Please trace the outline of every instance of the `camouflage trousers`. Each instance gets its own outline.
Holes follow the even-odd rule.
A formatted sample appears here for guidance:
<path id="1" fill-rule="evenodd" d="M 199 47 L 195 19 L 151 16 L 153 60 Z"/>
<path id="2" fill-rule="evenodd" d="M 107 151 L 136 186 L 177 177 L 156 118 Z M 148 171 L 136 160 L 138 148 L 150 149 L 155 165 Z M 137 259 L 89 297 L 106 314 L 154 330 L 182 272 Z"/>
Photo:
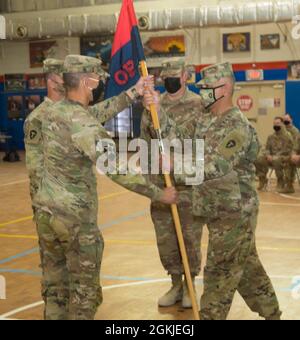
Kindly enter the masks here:
<path id="1" fill-rule="evenodd" d="M 64 216 L 51 215 L 42 211 L 38 211 L 36 215 L 37 219 L 37 230 L 39 238 L 41 261 L 41 265 L 43 273 L 42 286 L 42 293 L 45 304 L 45 320 L 93 320 L 98 308 L 102 302 L 102 292 L 100 284 L 100 269 L 104 246 L 104 241 L 96 223 L 79 223 L 74 219 Z"/>
<path id="2" fill-rule="evenodd" d="M 278 301 L 273 286 L 260 261 L 257 251 L 255 239 L 255 233 L 257 222 L 257 212 L 253 216 L 244 223 L 235 223 L 229 220 L 216 221 L 212 223 L 208 223 L 209 236 L 208 259 L 204 274 L 204 293 L 201 300 L 201 318 L 204 320 L 226 320 L 230 311 L 235 293 L 238 291 L 252 311 L 267 319 L 276 319 L 280 318 L 281 314 Z"/>
<path id="3" fill-rule="evenodd" d="M 177 275 L 184 274 L 184 271 L 177 238 L 176 231 L 170 207 L 157 203 L 153 203 L 151 207 L 151 215 L 155 228 L 159 253 L 162 264 L 169 275 Z M 180 192 L 180 202 L 178 206 L 179 213 L 189 262 L 192 275 L 197 276 L 201 270 L 201 242 L 203 227 L 198 217 L 193 216 L 193 207 L 191 201 L 189 192 Z"/>
<path id="4" fill-rule="evenodd" d="M 278 181 L 284 183 L 288 183 L 292 182 L 294 177 L 295 177 L 295 167 L 291 164 L 289 156 L 283 157 L 275 157 L 272 163 L 268 162 L 265 156 L 260 156 L 262 157 L 259 157 L 255 164 L 256 166 L 257 171 L 257 175 L 261 180 L 265 180 L 267 176 L 268 172 L 270 168 L 274 168 Z"/>

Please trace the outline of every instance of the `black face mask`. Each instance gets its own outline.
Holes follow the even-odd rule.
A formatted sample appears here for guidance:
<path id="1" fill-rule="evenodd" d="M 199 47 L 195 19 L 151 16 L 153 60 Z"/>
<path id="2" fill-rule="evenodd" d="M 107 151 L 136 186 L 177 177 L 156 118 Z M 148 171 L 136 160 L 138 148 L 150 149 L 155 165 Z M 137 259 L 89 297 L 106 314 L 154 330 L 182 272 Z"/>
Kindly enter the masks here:
<path id="1" fill-rule="evenodd" d="M 276 132 L 280 132 L 281 131 L 281 127 L 279 126 L 274 126 L 275 133 Z"/>
<path id="2" fill-rule="evenodd" d="M 291 122 L 289 121 L 284 121 L 284 123 L 286 126 L 290 126 L 291 124 Z"/>
<path id="3" fill-rule="evenodd" d="M 100 101 L 101 97 L 105 90 L 105 85 L 103 81 L 101 79 L 98 86 L 98 87 L 93 90 L 93 99 L 90 103 L 91 106 L 96 104 Z"/>
<path id="4" fill-rule="evenodd" d="M 181 79 L 179 78 L 172 78 L 170 77 L 165 79 L 165 87 L 168 93 L 173 94 L 177 93 L 181 88 L 182 87 L 181 83 Z"/>

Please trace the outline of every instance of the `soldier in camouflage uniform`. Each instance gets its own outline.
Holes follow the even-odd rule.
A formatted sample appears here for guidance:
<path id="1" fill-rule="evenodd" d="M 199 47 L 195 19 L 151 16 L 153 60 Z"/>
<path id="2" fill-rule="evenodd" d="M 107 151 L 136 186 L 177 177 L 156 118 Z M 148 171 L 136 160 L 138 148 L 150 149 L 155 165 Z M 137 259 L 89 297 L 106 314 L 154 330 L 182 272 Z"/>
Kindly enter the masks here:
<path id="1" fill-rule="evenodd" d="M 294 126 L 293 121 L 293 120 L 290 114 L 286 114 L 284 117 L 284 123 L 288 132 L 290 133 L 293 139 L 294 145 L 297 148 L 298 137 L 300 136 L 300 133 L 298 129 Z M 291 181 L 294 183 L 295 182 L 296 174 L 296 167 L 294 163 L 293 162 L 291 163 L 292 169 L 292 177 Z"/>
<path id="2" fill-rule="evenodd" d="M 174 121 L 177 126 L 184 129 L 186 133 L 181 139 L 182 144 L 185 139 L 192 139 L 195 133 L 196 124 L 202 111 L 202 105 L 200 96 L 189 90 L 186 84 L 189 75 L 185 63 L 181 60 L 173 59 L 164 61 L 161 77 L 164 81 L 167 92 L 162 95 L 161 100 L 161 105 L 168 116 Z M 170 208 L 154 201 L 151 206 L 151 214 L 157 237 L 157 243 L 160 256 L 163 265 L 165 269 L 172 278 L 172 289 L 161 298 L 158 303 L 160 307 L 169 307 L 181 300 L 183 308 L 191 308 L 192 304 L 189 295 L 186 282 L 183 285 L 182 278 L 184 272 L 176 233 L 172 215 Z M 192 205 L 192 188 L 182 186 L 177 188 L 179 195 L 179 202 L 178 207 L 190 265 L 193 279 L 200 273 L 201 267 L 201 253 L 200 249 L 203 225 L 193 216 Z M 157 138 L 154 131 L 150 126 L 148 116 L 144 114 L 141 127 L 141 139 L 145 139 L 150 147 L 151 140 Z M 151 175 L 150 180 L 161 188 L 165 187 L 164 177 L 157 175 Z"/>
<path id="3" fill-rule="evenodd" d="M 256 163 L 257 174 L 260 182 L 258 190 L 263 190 L 267 183 L 267 175 L 270 167 L 274 167 L 278 181 L 278 185 L 277 188 L 280 193 L 295 193 L 293 185 L 293 167 L 289 162 L 294 146 L 293 140 L 290 134 L 286 130 L 283 123 L 283 119 L 281 117 L 277 117 L 274 121 L 274 134 L 270 136 L 267 141 L 266 147 L 263 153 L 259 158 Z"/>
<path id="4" fill-rule="evenodd" d="M 222 320 L 226 319 L 230 310 L 235 293 L 240 293 L 252 311 L 269 320 L 280 319 L 281 314 L 274 288 L 259 259 L 256 247 L 255 235 L 259 205 L 259 201 L 255 186 L 255 170 L 254 163 L 257 157 L 260 147 L 256 132 L 238 108 L 233 107 L 232 98 L 234 86 L 234 75 L 230 64 L 226 63 L 208 67 L 202 71 L 201 94 L 205 108 L 211 112 L 200 117 L 196 131 L 195 139 L 205 139 L 205 181 L 203 185 L 194 186 L 193 202 L 194 206 L 194 214 L 203 218 L 203 223 L 207 223 L 209 234 L 208 259 L 204 274 L 204 293 L 201 300 L 201 319 L 206 320 Z M 176 125 L 168 119 L 161 109 L 161 128 L 172 138 L 179 135 L 183 132 L 175 129 Z M 186 176 L 176 176 L 176 183 L 183 183 Z"/>
<path id="5" fill-rule="evenodd" d="M 297 166 L 298 168 L 300 165 L 300 134 L 299 134 L 297 139 L 295 145 L 292 156 L 291 160 L 293 165 Z"/>
<path id="6" fill-rule="evenodd" d="M 286 114 L 284 117 L 284 125 L 285 125 L 287 130 L 291 135 L 293 139 L 294 142 L 296 143 L 298 137 L 300 133 L 298 129 L 293 125 L 293 120 L 290 114 Z"/>
<path id="7" fill-rule="evenodd" d="M 48 109 L 55 103 L 63 99 L 65 95 L 62 78 L 63 66 L 64 60 L 48 59 L 44 63 L 44 71 L 47 83 L 47 87 L 48 97 L 45 98 L 44 102 L 35 109 L 27 118 L 24 125 L 25 142 L 26 152 L 26 163 L 30 181 L 30 192 L 32 201 L 33 201 L 38 190 L 42 176 L 44 160 L 43 157 L 43 145 L 41 139 L 41 128 L 43 119 L 46 118 Z"/>
<path id="8" fill-rule="evenodd" d="M 45 319 L 50 320 L 93 320 L 98 307 L 102 301 L 102 294 L 99 275 L 104 245 L 103 239 L 97 224 L 98 209 L 97 184 L 93 166 L 97 161 L 98 156 L 103 155 L 109 146 L 103 144 L 103 138 L 113 143 L 109 136 L 98 120 L 94 118 L 88 110 L 88 104 L 93 98 L 92 92 L 97 86 L 102 73 L 101 62 L 97 59 L 79 56 L 70 56 L 65 59 L 64 70 L 64 82 L 67 92 L 66 99 L 53 105 L 47 115 L 47 119 L 42 122 L 42 134 L 44 149 L 44 167 L 42 181 L 34 203 L 38 210 L 37 217 L 37 226 L 41 250 L 43 274 L 43 295 L 45 303 Z M 176 202 L 176 193 L 174 188 L 162 190 L 151 184 L 141 175 L 117 175 L 108 175 L 112 180 L 130 190 L 135 190 L 152 199 L 169 204 Z M 130 90 L 129 95 L 133 98 L 137 95 L 136 91 Z"/>

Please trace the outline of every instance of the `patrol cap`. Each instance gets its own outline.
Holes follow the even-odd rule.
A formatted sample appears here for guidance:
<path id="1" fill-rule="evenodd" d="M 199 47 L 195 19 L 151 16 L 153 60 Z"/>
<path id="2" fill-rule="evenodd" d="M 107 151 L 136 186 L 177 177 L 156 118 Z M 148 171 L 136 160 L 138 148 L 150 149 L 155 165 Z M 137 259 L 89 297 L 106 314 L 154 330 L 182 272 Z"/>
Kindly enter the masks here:
<path id="1" fill-rule="evenodd" d="M 225 62 L 227 63 L 222 63 L 213 65 L 205 68 L 201 71 L 201 75 L 202 79 L 198 84 L 197 82 L 197 86 L 200 87 L 204 85 L 213 84 L 219 81 L 220 79 L 225 78 L 232 78 L 233 81 L 235 81 L 235 77 L 232 66 L 229 62 Z"/>
<path id="2" fill-rule="evenodd" d="M 53 73 L 55 74 L 62 75 L 64 67 L 64 62 L 63 60 L 48 58 L 50 59 L 46 59 L 43 63 L 43 71 L 45 74 L 49 74 Z"/>
<path id="3" fill-rule="evenodd" d="M 183 59 L 177 58 L 176 59 L 172 58 L 173 59 L 168 59 L 164 61 L 163 61 L 162 65 L 163 69 L 161 73 L 161 77 L 164 78 L 172 77 L 176 78 L 177 77 L 181 77 L 182 73 L 185 69 L 186 67 L 185 62 Z"/>
<path id="4" fill-rule="evenodd" d="M 109 75 L 103 70 L 102 65 L 102 60 L 96 58 L 79 55 L 70 55 L 66 57 L 64 64 L 64 73 L 94 73 L 107 78 Z"/>

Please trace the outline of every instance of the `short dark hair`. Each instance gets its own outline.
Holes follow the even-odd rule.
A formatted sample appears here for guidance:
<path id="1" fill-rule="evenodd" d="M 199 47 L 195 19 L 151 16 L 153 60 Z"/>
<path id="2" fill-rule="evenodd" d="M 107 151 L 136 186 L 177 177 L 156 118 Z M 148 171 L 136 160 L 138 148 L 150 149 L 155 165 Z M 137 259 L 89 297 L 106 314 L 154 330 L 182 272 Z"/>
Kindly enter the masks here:
<path id="1" fill-rule="evenodd" d="M 64 85 L 67 91 L 70 90 L 74 90 L 78 89 L 81 80 L 83 76 L 86 76 L 86 74 L 80 73 L 64 73 L 63 76 Z"/>
<path id="2" fill-rule="evenodd" d="M 284 120 L 283 118 L 278 116 L 279 117 L 275 117 L 274 121 L 276 120 L 280 120 L 283 124 Z"/>

